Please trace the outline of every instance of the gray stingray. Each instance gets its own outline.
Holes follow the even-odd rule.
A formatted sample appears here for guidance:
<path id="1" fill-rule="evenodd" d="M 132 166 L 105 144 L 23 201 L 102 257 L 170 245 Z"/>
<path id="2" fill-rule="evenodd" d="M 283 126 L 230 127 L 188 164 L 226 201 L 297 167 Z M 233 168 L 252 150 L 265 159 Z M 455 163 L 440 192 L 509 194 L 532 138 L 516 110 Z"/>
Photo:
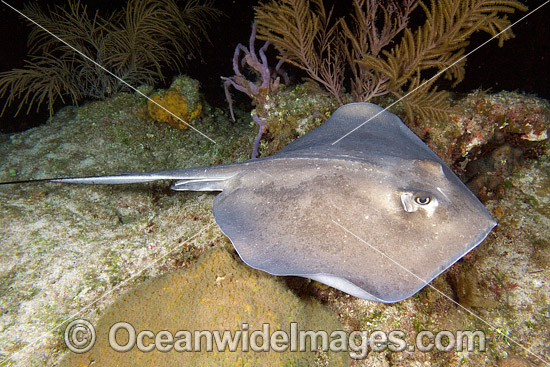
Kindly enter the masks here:
<path id="1" fill-rule="evenodd" d="M 213 211 L 216 222 L 235 247 L 242 260 L 250 266 L 280 276 L 300 276 L 316 280 L 360 298 L 381 302 L 396 302 L 412 296 L 482 241 L 496 224 L 482 204 L 439 157 L 434 153 L 395 115 L 369 103 L 353 103 L 341 107 L 320 127 L 298 139 L 273 156 L 234 164 L 149 173 L 134 173 L 122 175 L 48 180 L 55 182 L 93 184 L 121 184 L 162 180 L 179 180 L 171 187 L 175 190 L 222 191 L 214 198 Z M 376 116 L 337 144 L 333 142 L 373 117 Z"/>

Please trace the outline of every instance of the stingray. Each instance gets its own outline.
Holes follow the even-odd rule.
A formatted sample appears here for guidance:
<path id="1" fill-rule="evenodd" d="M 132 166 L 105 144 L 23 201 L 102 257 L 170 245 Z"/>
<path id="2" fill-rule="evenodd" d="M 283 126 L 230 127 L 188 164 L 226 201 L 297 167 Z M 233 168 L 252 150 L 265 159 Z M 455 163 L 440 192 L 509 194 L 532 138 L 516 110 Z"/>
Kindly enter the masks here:
<path id="1" fill-rule="evenodd" d="M 279 276 L 300 276 L 321 282 L 359 298 L 386 303 L 401 301 L 413 295 L 484 240 L 496 223 L 482 204 L 441 159 L 424 144 L 397 116 L 371 103 L 351 103 L 341 107 L 320 127 L 297 139 L 273 156 L 232 164 L 147 173 L 132 173 L 120 175 L 39 180 L 54 182 L 84 184 L 123 184 L 161 180 L 178 180 L 171 188 L 180 191 L 219 191 L 213 202 L 213 214 L 221 230 L 231 241 L 242 260 L 251 267 Z"/>

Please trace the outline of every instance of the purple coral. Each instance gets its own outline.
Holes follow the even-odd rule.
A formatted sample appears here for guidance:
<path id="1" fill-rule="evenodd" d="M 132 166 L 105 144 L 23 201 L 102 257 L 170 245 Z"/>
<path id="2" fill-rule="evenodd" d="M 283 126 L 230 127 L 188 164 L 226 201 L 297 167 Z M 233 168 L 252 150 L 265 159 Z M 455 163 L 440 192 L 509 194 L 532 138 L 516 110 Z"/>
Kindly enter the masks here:
<path id="1" fill-rule="evenodd" d="M 253 23 L 248 48 L 239 43 L 235 49 L 233 60 L 233 68 L 235 75 L 231 77 L 221 77 L 224 82 L 225 95 L 229 105 L 231 117 L 234 121 L 233 102 L 229 90 L 230 86 L 246 94 L 256 102 L 261 101 L 267 95 L 274 92 L 278 89 L 281 77 L 286 86 L 289 84 L 288 76 L 285 71 L 280 68 L 283 62 L 281 59 L 273 69 L 269 67 L 265 52 L 271 43 L 268 41 L 258 50 L 259 57 L 256 53 L 254 43 L 255 45 L 257 24 Z M 267 124 L 257 115 L 253 115 L 253 119 L 259 126 L 259 131 L 255 141 L 252 158 L 256 158 L 261 137 L 267 128 Z M 258 80 L 252 81 L 246 79 L 241 69 L 248 66 L 258 77 Z"/>

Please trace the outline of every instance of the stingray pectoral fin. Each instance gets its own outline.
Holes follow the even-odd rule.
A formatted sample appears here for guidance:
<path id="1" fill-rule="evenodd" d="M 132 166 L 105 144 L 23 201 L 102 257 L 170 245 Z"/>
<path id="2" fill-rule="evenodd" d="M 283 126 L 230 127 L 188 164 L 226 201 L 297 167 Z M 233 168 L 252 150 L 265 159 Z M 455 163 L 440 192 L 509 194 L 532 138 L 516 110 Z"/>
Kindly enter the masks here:
<path id="1" fill-rule="evenodd" d="M 318 274 L 316 275 L 304 275 L 304 277 L 317 281 L 330 286 L 336 289 L 338 289 L 355 297 L 381 303 L 387 303 L 389 302 L 376 296 L 368 292 L 362 288 L 354 284 L 350 281 L 344 278 L 336 276 L 324 274 Z"/>

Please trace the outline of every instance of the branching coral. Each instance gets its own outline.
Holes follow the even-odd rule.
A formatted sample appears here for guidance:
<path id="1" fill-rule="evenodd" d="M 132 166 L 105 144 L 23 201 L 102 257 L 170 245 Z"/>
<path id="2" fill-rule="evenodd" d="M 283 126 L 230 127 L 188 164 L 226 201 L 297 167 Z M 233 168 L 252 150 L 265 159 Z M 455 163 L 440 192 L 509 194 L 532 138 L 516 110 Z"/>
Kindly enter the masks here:
<path id="1" fill-rule="evenodd" d="M 259 58 L 255 51 L 256 31 L 258 25 L 254 22 L 249 40 L 249 47 L 247 48 L 240 43 L 236 46 L 233 59 L 233 68 L 235 75 L 231 77 L 221 77 L 224 82 L 224 87 L 226 98 L 228 102 L 232 119 L 235 120 L 232 103 L 232 99 L 228 88 L 232 86 L 236 89 L 246 94 L 253 99 L 258 99 L 260 94 L 266 94 L 274 92 L 278 89 L 281 76 L 285 84 L 289 83 L 288 77 L 285 71 L 281 69 L 282 59 L 274 68 L 270 68 L 268 62 L 265 52 L 271 43 L 266 41 L 263 46 L 259 49 Z M 253 72 L 257 76 L 259 80 L 249 81 L 244 75 L 241 69 L 245 67 Z M 243 55 L 241 60 L 241 54 Z"/>
<path id="2" fill-rule="evenodd" d="M 404 102 L 410 117 L 413 109 L 423 117 L 433 116 L 442 119 L 443 115 L 448 109 L 445 102 L 448 93 L 431 88 L 439 76 L 443 75 L 455 85 L 464 79 L 466 58 L 464 57 L 465 47 L 469 44 L 468 39 L 475 31 L 483 31 L 498 39 L 501 47 L 504 41 L 513 37 L 513 32 L 509 29 L 501 33 L 511 24 L 506 17 L 500 17 L 498 13 L 511 13 L 516 9 L 527 10 L 519 1 L 468 0 L 459 2 L 451 0 L 432 1 L 429 9 L 424 3 L 419 2 L 425 13 L 426 23 L 413 32 L 406 28 L 401 42 L 390 51 L 385 51 L 383 57 L 376 57 L 367 54 L 358 62 L 389 78 L 387 89 L 398 97 L 408 95 Z"/>
<path id="3" fill-rule="evenodd" d="M 38 107 L 46 100 L 51 115 L 56 100 L 68 97 L 73 104 L 84 98 L 104 98 L 123 89 L 127 86 L 96 65 L 99 64 L 131 85 L 152 84 L 163 79 L 162 66 L 179 67 L 189 52 L 198 50 L 200 40 L 207 37 L 206 31 L 209 21 L 217 19 L 222 13 L 212 7 L 212 0 L 188 0 L 183 8 L 179 8 L 175 0 L 129 0 L 125 9 L 115 12 L 108 18 L 101 17 L 97 11 L 91 18 L 85 6 L 78 0 L 69 0 L 68 8 L 57 6 L 45 13 L 37 4 L 27 5 L 22 13 L 73 47 L 77 52 L 40 28 L 34 28 L 29 36 L 30 56 L 25 68 L 0 73 L 0 97 L 7 95 L 3 110 L 17 99 L 21 99 L 16 113 L 26 104 L 28 113 L 34 104 Z"/>
<path id="4" fill-rule="evenodd" d="M 353 77 L 351 81 L 352 93 L 355 100 L 360 101 L 367 101 L 374 97 L 386 94 L 389 90 L 385 87 L 390 78 L 382 73 L 357 62 L 367 55 L 378 57 L 387 45 L 392 43 L 394 38 L 408 25 L 409 17 L 418 4 L 417 0 L 407 0 L 400 2 L 391 2 L 354 0 L 353 5 L 354 13 L 351 18 L 352 27 L 348 26 L 347 22 L 341 21 L 343 39 L 345 43 L 341 44 L 345 51 L 347 64 L 351 70 Z"/>
<path id="5" fill-rule="evenodd" d="M 281 59 L 306 71 L 311 79 L 323 86 L 341 102 L 341 97 L 344 75 L 344 61 L 345 57 L 339 35 L 340 19 L 331 26 L 331 11 L 327 14 L 321 0 L 283 0 L 279 2 L 273 1 L 268 4 L 264 4 L 256 8 L 256 21 L 259 26 L 258 31 L 261 39 L 273 42 L 281 54 Z"/>
<path id="6" fill-rule="evenodd" d="M 236 48 L 233 59 L 233 68 L 235 75 L 231 77 L 223 77 L 225 93 L 229 106 L 232 119 L 235 120 L 232 99 L 229 90 L 230 86 L 246 94 L 258 105 L 266 101 L 270 94 L 275 93 L 279 87 L 280 79 L 283 78 L 283 82 L 288 85 L 289 83 L 288 77 L 285 71 L 281 69 L 282 60 L 280 60 L 274 68 L 270 68 L 268 62 L 265 52 L 271 43 L 268 41 L 258 50 L 259 56 L 257 55 L 255 49 L 256 33 L 257 23 L 253 24 L 248 48 L 239 43 Z M 255 140 L 252 154 L 252 158 L 256 158 L 258 153 L 259 144 L 262 136 L 266 131 L 267 125 L 256 113 L 252 118 L 259 126 L 259 130 Z M 257 80 L 251 81 L 246 78 L 243 70 L 245 67 L 257 76 Z"/>
<path id="7" fill-rule="evenodd" d="M 429 6 L 420 0 L 353 0 L 353 13 L 350 19 L 341 18 L 331 21 L 330 11 L 327 16 L 322 0 L 273 0 L 255 8 L 259 39 L 271 41 L 281 54 L 281 59 L 306 71 L 310 78 L 322 85 L 340 102 L 346 68 L 351 71 L 352 78 L 351 83 L 353 99 L 364 102 L 375 96 L 390 94 L 398 98 L 406 97 L 403 101 L 410 119 L 415 113 L 424 118 L 442 118 L 449 109 L 446 92 L 436 90 L 434 82 L 442 75 L 456 84 L 464 78 L 465 52 L 469 37 L 475 32 L 483 31 L 498 39 L 500 44 L 514 36 L 509 27 L 511 21 L 502 13 L 512 13 L 516 10 L 526 10 L 525 6 L 517 0 L 437 0 L 431 0 Z M 423 10 L 427 21 L 415 30 L 407 28 L 410 14 L 418 7 Z M 394 39 L 402 33 L 400 42 Z"/>

